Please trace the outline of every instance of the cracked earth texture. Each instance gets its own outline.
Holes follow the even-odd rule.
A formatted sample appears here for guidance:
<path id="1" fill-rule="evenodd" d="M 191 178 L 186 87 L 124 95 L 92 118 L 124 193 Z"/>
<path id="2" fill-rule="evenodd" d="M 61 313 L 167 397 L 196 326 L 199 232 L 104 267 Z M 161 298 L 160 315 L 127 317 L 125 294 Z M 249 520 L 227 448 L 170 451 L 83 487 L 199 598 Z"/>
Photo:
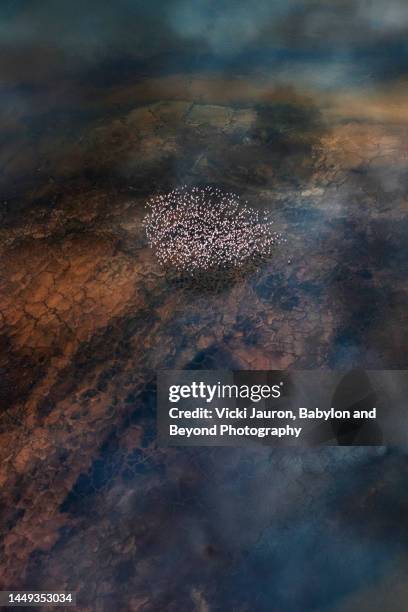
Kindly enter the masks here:
<path id="1" fill-rule="evenodd" d="M 155 444 L 155 370 L 163 368 L 309 369 L 361 366 L 371 368 L 407 368 L 407 124 L 402 112 L 389 117 L 391 91 L 374 100 L 323 99 L 286 89 L 262 92 L 238 79 L 233 83 L 177 77 L 146 81 L 143 87 L 119 88 L 99 102 L 92 96 L 84 102 L 84 117 L 74 113 L 15 116 L 2 154 L 3 202 L 1 210 L 0 466 L 1 526 L 0 582 L 3 589 L 76 590 L 79 610 L 199 610 L 277 610 L 402 610 L 406 587 L 406 462 L 402 449 L 370 448 L 338 448 L 299 452 L 268 449 L 160 449 Z M 253 206 L 273 212 L 276 230 L 284 233 L 289 241 L 261 268 L 225 284 L 183 285 L 166 278 L 146 244 L 141 223 L 147 197 L 180 184 L 214 184 L 241 193 Z"/>

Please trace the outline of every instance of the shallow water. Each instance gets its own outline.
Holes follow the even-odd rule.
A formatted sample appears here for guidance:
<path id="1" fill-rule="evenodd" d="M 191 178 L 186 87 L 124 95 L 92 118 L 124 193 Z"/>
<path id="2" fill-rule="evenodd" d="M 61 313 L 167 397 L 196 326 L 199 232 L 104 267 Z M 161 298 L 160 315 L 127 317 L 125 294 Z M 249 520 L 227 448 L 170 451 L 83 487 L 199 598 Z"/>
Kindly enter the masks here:
<path id="1" fill-rule="evenodd" d="M 407 14 L 404 2 L 256 2 L 189 3 L 181 1 L 140 3 L 121 0 L 112 4 L 88 0 L 61 5 L 50 2 L 4 2 L 0 10 L 1 129 L 2 191 L 0 238 L 2 244 L 0 394 L 4 407 L 1 419 L 2 549 L 0 568 L 2 588 L 75 589 L 81 610 L 294 610 L 403 610 L 405 605 L 405 449 L 338 448 L 299 452 L 266 449 L 159 449 L 155 442 L 155 371 L 162 368 L 406 368 L 406 266 L 407 108 L 406 104 Z M 211 184 L 240 193 L 253 206 L 270 214 L 289 241 L 269 261 L 225 283 L 212 277 L 181 284 L 165 276 L 146 243 L 142 223 L 147 197 L 182 184 Z"/>

